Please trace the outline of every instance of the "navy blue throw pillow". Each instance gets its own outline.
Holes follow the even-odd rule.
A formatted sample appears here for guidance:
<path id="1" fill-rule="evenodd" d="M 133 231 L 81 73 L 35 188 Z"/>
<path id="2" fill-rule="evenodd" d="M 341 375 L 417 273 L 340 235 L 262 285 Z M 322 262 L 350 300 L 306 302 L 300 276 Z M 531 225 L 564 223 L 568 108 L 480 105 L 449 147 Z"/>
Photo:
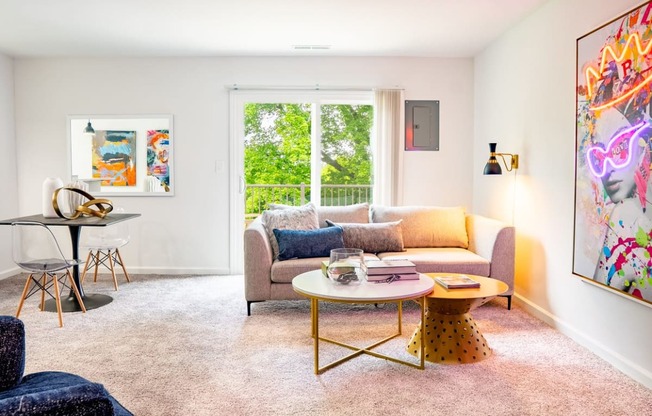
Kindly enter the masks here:
<path id="1" fill-rule="evenodd" d="M 273 229 L 274 234 L 279 246 L 278 260 L 287 260 L 295 258 L 326 257 L 330 257 L 330 249 L 340 248 L 344 248 L 342 233 L 342 227 L 328 227 L 311 230 L 289 230 Z"/>

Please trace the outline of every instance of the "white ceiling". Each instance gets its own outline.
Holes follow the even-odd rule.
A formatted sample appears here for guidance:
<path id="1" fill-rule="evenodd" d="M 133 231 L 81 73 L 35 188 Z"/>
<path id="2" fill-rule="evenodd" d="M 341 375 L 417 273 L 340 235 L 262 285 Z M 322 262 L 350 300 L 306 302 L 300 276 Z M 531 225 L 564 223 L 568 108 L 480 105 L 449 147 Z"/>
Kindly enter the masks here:
<path id="1" fill-rule="evenodd" d="M 15 57 L 120 57 L 191 56 L 364 56 L 464 57 L 474 56 L 511 26 L 524 18 L 548 0 L 228 0 L 0 0 L 0 53 Z M 329 50 L 295 50 L 292 45 L 330 45 Z"/>

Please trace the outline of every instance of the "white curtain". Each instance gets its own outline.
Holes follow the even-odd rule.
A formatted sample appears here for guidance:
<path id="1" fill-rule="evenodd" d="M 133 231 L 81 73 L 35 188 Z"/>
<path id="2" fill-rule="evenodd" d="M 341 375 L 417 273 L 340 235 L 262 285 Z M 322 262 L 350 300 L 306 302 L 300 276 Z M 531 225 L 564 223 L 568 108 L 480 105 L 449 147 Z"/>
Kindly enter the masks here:
<path id="1" fill-rule="evenodd" d="M 374 154 L 375 161 L 374 166 L 373 199 L 375 204 L 391 206 L 402 204 L 403 176 L 403 155 L 404 151 L 403 140 L 404 131 L 403 90 L 375 90 L 374 95 Z"/>

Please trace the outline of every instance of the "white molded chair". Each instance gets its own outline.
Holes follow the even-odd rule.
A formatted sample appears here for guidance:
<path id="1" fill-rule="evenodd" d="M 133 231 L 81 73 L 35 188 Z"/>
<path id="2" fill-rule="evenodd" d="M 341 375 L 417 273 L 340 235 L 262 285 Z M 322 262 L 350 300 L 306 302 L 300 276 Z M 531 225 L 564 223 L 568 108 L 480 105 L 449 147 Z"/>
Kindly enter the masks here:
<path id="1" fill-rule="evenodd" d="M 126 222 L 120 222 L 114 225 L 103 227 L 85 227 L 83 231 L 80 246 L 89 250 L 84 269 L 81 278 L 82 285 L 89 269 L 94 266 L 94 282 L 97 282 L 98 269 L 101 264 L 111 272 L 114 284 L 115 290 L 118 291 L 118 284 L 115 269 L 116 264 L 120 265 L 124 273 L 127 282 L 131 282 L 130 277 L 126 269 L 120 253 L 119 248 L 127 244 L 130 238 L 128 226 Z M 113 212 L 124 212 L 123 209 L 118 208 Z"/>
<path id="2" fill-rule="evenodd" d="M 47 226 L 39 222 L 30 221 L 12 222 L 13 260 L 18 266 L 30 273 L 23 290 L 16 314 L 18 319 L 25 300 L 32 295 L 40 291 L 41 295 L 40 308 L 43 312 L 45 305 L 45 293 L 55 299 L 60 328 L 63 324 L 61 302 L 61 291 L 68 287 L 72 289 L 84 313 L 86 310 L 82 298 L 70 272 L 70 268 L 83 262 L 76 259 L 66 259 L 59 245 L 55 236 Z M 65 283 L 67 276 L 70 286 Z M 58 278 L 57 272 L 61 272 Z M 49 290 L 53 288 L 53 294 Z"/>

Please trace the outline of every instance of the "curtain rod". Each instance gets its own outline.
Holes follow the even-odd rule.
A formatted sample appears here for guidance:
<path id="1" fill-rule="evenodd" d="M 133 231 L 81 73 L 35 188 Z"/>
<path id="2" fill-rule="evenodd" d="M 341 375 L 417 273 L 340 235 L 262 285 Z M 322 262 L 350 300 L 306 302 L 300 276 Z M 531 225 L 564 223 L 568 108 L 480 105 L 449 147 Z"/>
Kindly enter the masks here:
<path id="1" fill-rule="evenodd" d="M 310 91 L 363 91 L 386 90 L 404 90 L 404 88 L 396 87 L 372 87 L 350 86 L 326 86 L 317 84 L 313 85 L 277 86 L 269 85 L 245 85 L 231 84 L 224 87 L 229 90 L 245 91 L 252 90 L 277 91 L 287 90 Z"/>

